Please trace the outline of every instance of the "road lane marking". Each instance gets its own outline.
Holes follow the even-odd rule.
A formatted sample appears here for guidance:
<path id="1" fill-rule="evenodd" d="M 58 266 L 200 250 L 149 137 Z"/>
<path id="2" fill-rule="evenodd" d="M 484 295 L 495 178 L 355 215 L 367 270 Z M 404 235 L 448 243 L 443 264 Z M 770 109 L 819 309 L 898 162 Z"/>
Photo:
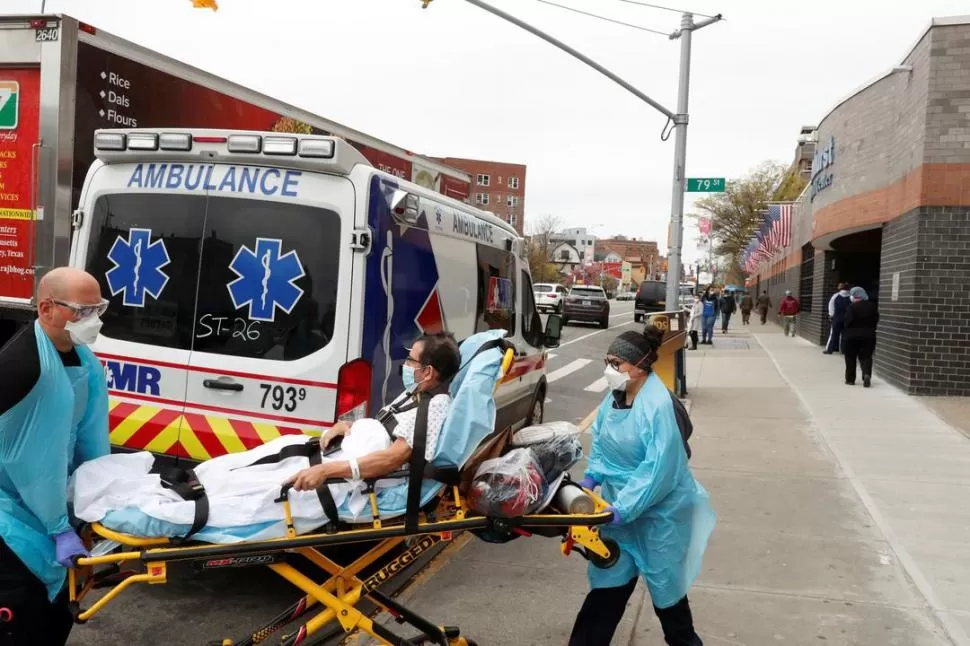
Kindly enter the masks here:
<path id="1" fill-rule="evenodd" d="M 550 353 L 547 353 L 547 359 L 550 360 L 556 358 L 558 355 L 555 353 Z"/>
<path id="2" fill-rule="evenodd" d="M 595 407 L 580 424 L 581 432 L 585 432 L 589 430 L 599 411 L 599 407 Z"/>
<path id="3" fill-rule="evenodd" d="M 547 376 L 547 383 L 552 383 L 569 375 L 579 370 L 593 362 L 587 359 L 577 359 L 564 366 L 554 371 Z"/>
<path id="4" fill-rule="evenodd" d="M 562 343 L 558 347 L 560 348 L 586 339 L 601 333 L 614 329 L 632 324 L 634 321 L 628 321 L 626 322 L 613 325 L 606 329 L 598 330 L 572 340 Z"/>
<path id="5" fill-rule="evenodd" d="M 588 386 L 583 390 L 590 392 L 600 393 L 604 391 L 608 388 L 608 384 L 605 377 L 601 377 Z"/>

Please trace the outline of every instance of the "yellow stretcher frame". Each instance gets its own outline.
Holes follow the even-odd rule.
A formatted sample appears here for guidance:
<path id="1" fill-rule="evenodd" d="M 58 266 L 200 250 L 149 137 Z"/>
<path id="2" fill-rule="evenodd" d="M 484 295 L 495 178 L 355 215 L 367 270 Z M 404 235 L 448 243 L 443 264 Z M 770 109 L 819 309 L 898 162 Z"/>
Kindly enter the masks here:
<path id="1" fill-rule="evenodd" d="M 611 567 L 620 556 L 616 542 L 600 536 L 598 527 L 613 520 L 606 501 L 587 489 L 595 504 L 593 514 L 542 513 L 507 519 L 474 515 L 456 485 L 450 487 L 451 498 L 443 494 L 434 512 L 422 512 L 415 531 L 408 531 L 404 517 L 388 523 L 379 518 L 376 493 L 371 486 L 368 491 L 374 521 L 348 530 L 298 535 L 294 529 L 287 487 L 282 488 L 280 499 L 287 526 L 287 537 L 225 545 L 207 544 L 178 544 L 166 538 L 144 538 L 116 532 L 96 522 L 83 534 L 90 548 L 98 540 L 114 540 L 126 549 L 104 555 L 78 558 L 67 574 L 70 606 L 76 622 L 85 623 L 97 615 L 126 589 L 135 584 L 159 585 L 167 583 L 168 562 L 202 561 L 204 568 L 266 566 L 301 590 L 303 597 L 242 640 L 225 639 L 210 643 L 222 646 L 249 646 L 262 643 L 316 608 L 317 614 L 279 637 L 279 645 L 296 646 L 335 621 L 346 634 L 360 631 L 389 646 L 413 646 L 419 644 L 437 644 L 441 646 L 475 646 L 474 642 L 461 636 L 459 628 L 435 625 L 375 589 L 422 553 L 442 540 L 450 540 L 457 531 L 498 531 L 508 534 L 562 536 L 562 553 L 568 555 L 574 550 L 599 567 Z M 404 639 L 356 608 L 365 597 L 397 619 L 422 631 L 418 638 Z M 319 551 L 328 546 L 375 541 L 379 543 L 349 565 L 341 566 Z M 328 577 L 320 583 L 287 562 L 287 554 L 299 554 Z M 409 539 L 414 541 L 410 547 L 365 580 L 359 574 Z M 89 593 L 106 583 L 110 590 L 85 610 L 80 606 Z M 511 348 L 504 355 L 500 374 L 507 374 L 516 354 Z M 123 572 L 120 567 L 126 564 L 139 564 L 141 572 Z"/>
<path id="2" fill-rule="evenodd" d="M 269 637 L 317 607 L 319 611 L 295 630 L 281 635 L 278 644 L 296 646 L 335 621 L 346 634 L 361 630 L 383 644 L 395 646 L 428 643 L 444 646 L 471 646 L 475 643 L 461 636 L 459 628 L 436 626 L 375 589 L 437 542 L 451 539 L 456 532 L 496 529 L 528 536 L 534 533 L 562 535 L 562 552 L 567 555 L 574 549 L 601 567 L 610 567 L 620 555 L 615 542 L 600 536 L 598 526 L 611 521 L 606 502 L 588 490 L 596 505 L 594 514 L 535 514 L 509 519 L 496 519 L 472 515 L 457 487 L 451 487 L 451 498 L 443 497 L 434 513 L 425 513 L 415 533 L 406 533 L 404 519 L 389 524 L 378 519 L 367 525 L 344 531 L 297 535 L 292 526 L 289 501 L 284 495 L 282 502 L 288 523 L 287 537 L 226 545 L 204 544 L 175 545 L 167 538 L 142 538 L 116 532 L 96 523 L 84 534 L 90 545 L 97 539 L 114 541 L 129 549 L 104 555 L 77 559 L 75 567 L 69 570 L 69 598 L 76 622 L 83 624 L 98 614 L 128 587 L 141 583 L 152 585 L 166 584 L 169 562 L 201 561 L 204 568 L 254 566 L 266 566 L 304 592 L 300 600 L 240 641 L 225 639 L 212 643 L 227 646 L 245 646 L 264 643 Z M 358 603 L 366 598 L 422 632 L 418 641 L 403 639 L 356 608 Z M 319 550 L 329 546 L 372 541 L 381 541 L 349 565 L 341 566 Z M 141 564 L 143 572 L 125 574 L 106 594 L 83 611 L 80 604 L 90 592 L 126 564 Z M 408 539 L 417 539 L 410 548 L 365 580 L 359 574 Z M 319 583 L 287 562 L 285 554 L 299 554 L 328 577 Z M 372 504 L 376 504 L 376 493 L 371 493 Z M 438 514 L 447 515 L 447 520 L 438 520 Z"/>

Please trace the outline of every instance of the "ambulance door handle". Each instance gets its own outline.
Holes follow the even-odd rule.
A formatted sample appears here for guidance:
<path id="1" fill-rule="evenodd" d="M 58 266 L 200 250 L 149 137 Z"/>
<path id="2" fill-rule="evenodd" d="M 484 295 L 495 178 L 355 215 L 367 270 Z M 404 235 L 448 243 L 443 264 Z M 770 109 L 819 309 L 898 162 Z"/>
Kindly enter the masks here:
<path id="1" fill-rule="evenodd" d="M 224 390 L 238 392 L 242 391 L 244 388 L 243 384 L 230 381 L 207 379 L 203 380 L 203 387 L 216 390 Z"/>

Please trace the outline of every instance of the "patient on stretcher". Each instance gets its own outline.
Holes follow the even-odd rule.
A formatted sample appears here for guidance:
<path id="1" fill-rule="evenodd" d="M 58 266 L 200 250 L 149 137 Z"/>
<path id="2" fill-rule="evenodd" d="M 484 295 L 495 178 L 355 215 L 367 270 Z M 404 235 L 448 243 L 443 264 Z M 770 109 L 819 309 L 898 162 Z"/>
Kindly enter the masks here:
<path id="1" fill-rule="evenodd" d="M 320 450 L 304 451 L 308 438 L 302 435 L 287 435 L 252 450 L 218 457 L 197 465 L 193 472 L 205 490 L 207 513 L 202 527 L 197 501 L 187 499 L 151 471 L 155 458 L 149 452 L 111 455 L 86 463 L 76 473 L 73 483 L 74 515 L 82 521 L 100 522 L 110 529 L 140 536 L 181 537 L 191 533 L 195 539 L 218 544 L 285 536 L 281 507 L 276 501 L 284 482 L 294 485 L 290 497 L 292 516 L 298 534 L 316 530 L 326 521 L 318 489 L 328 480 L 343 479 L 342 483 L 327 486 L 342 521 L 363 522 L 372 518 L 363 480 L 392 473 L 408 465 L 414 445 L 417 403 L 429 397 L 425 455 L 429 463 L 434 457 L 451 402 L 447 384 L 462 365 L 458 345 L 450 334 L 423 335 L 412 347 L 402 369 L 406 391 L 379 414 L 379 419 L 361 419 L 351 425 L 340 421 L 320 438 Z M 403 514 L 406 507 L 406 479 L 387 479 L 376 482 L 378 505 L 384 518 Z M 327 447 L 338 436 L 343 439 L 338 451 L 327 451 Z"/>

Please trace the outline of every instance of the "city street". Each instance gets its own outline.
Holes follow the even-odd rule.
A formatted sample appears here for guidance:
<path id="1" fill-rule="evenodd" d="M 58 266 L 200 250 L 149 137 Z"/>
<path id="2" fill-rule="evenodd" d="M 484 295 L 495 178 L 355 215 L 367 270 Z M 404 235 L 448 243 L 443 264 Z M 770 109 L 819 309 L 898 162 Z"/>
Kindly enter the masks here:
<path id="1" fill-rule="evenodd" d="M 156 636 L 166 634 L 165 644 L 194 644 L 230 636 L 237 638 L 269 619 L 297 598 L 296 589 L 266 568 L 220 570 L 198 573 L 188 566 L 170 565 L 168 585 L 154 587 L 136 586 L 127 591 L 89 624 L 76 627 L 69 643 L 78 646 L 130 643 L 135 644 L 162 643 Z M 603 366 L 601 359 L 615 335 L 625 329 L 633 329 L 633 302 L 612 302 L 611 329 L 602 330 L 593 325 L 571 324 L 565 328 L 561 347 L 549 353 L 548 377 L 550 385 L 546 406 L 546 419 L 571 421 L 579 424 L 599 402 L 606 390 L 606 383 L 601 379 Z"/>

